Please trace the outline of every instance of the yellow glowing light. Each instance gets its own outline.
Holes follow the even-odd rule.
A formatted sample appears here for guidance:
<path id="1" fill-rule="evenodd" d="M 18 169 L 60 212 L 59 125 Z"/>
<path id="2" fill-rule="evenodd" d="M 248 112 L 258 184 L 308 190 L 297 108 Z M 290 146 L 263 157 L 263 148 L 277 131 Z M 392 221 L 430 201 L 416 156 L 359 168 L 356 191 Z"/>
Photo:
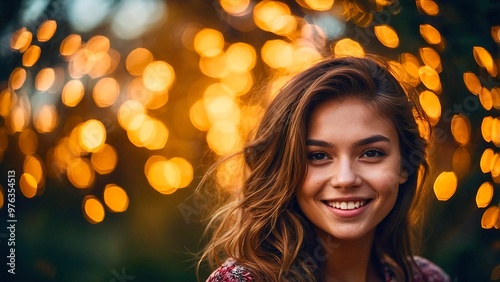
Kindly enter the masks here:
<path id="1" fill-rule="evenodd" d="M 38 138 L 35 132 L 32 130 L 28 128 L 28 129 L 23 130 L 19 136 L 18 142 L 21 152 L 25 155 L 30 155 L 35 153 L 38 147 Z"/>
<path id="2" fill-rule="evenodd" d="M 349 38 L 345 38 L 336 42 L 333 47 L 333 52 L 336 58 L 337 57 L 347 56 L 360 57 L 364 57 L 365 55 L 364 49 L 362 47 L 359 43 Z"/>
<path id="3" fill-rule="evenodd" d="M 144 146 L 145 147 L 150 150 L 158 150 L 164 148 L 165 145 L 168 139 L 169 132 L 167 128 L 164 123 L 156 119 L 152 119 L 147 122 L 145 122 L 139 131 L 141 141 Z"/>
<path id="4" fill-rule="evenodd" d="M 442 71 L 442 67 L 440 55 L 438 54 L 436 50 L 430 47 L 424 47 L 419 49 L 419 53 L 421 58 L 425 65 L 432 67 L 435 71 L 439 73 Z"/>
<path id="5" fill-rule="evenodd" d="M 479 98 L 480 102 L 484 109 L 489 110 L 493 107 L 493 100 L 491 92 L 486 88 L 484 87 L 482 87 L 480 92 L 479 93 Z"/>
<path id="6" fill-rule="evenodd" d="M 0 94 L 0 116 L 2 116 L 5 118 L 9 115 L 10 115 L 12 108 L 16 103 L 17 97 L 10 89 L 4 89 Z"/>
<path id="7" fill-rule="evenodd" d="M 68 67 L 68 71 L 71 77 L 77 79 L 82 77 L 90 71 L 91 71 L 95 64 L 96 59 L 95 55 L 92 51 L 85 49 L 80 49 L 74 53 L 71 57 Z"/>
<path id="8" fill-rule="evenodd" d="M 241 146 L 241 138 L 238 129 L 237 125 L 231 121 L 227 120 L 223 120 L 216 123 L 212 125 L 208 132 L 206 137 L 208 145 L 214 152 L 220 155 L 225 155 L 238 150 Z"/>
<path id="9" fill-rule="evenodd" d="M 75 107 L 82 99 L 84 95 L 84 87 L 81 81 L 79 80 L 71 80 L 67 82 L 62 91 L 61 99 L 64 104 L 69 107 Z"/>
<path id="10" fill-rule="evenodd" d="M 429 89 L 437 93 L 441 89 L 441 85 L 439 76 L 435 69 L 429 66 L 425 65 L 420 67 L 418 73 L 419 71 L 419 77 L 423 84 Z"/>
<path id="11" fill-rule="evenodd" d="M 249 10 L 250 0 L 219 0 L 219 3 L 225 12 L 234 16 L 240 16 L 245 14 Z"/>
<path id="12" fill-rule="evenodd" d="M 147 49 L 145 48 L 136 48 L 130 52 L 126 59 L 126 68 L 128 72 L 132 75 L 137 76 L 142 75 L 142 74 L 144 70 L 153 60 L 153 56 L 151 52 Z"/>
<path id="13" fill-rule="evenodd" d="M 193 178 L 193 168 L 190 162 L 189 163 L 186 159 L 179 157 L 175 157 L 171 159 L 168 161 L 174 164 L 179 168 L 180 176 L 180 180 L 179 184 L 177 188 L 182 188 L 186 187 L 192 182 Z"/>
<path id="14" fill-rule="evenodd" d="M 108 52 L 110 48 L 110 42 L 108 38 L 104 36 L 100 35 L 96 35 L 89 39 L 89 40 L 86 45 L 86 48 L 94 53 L 101 53 L 103 54 Z"/>
<path id="15" fill-rule="evenodd" d="M 132 123 L 137 116 L 141 116 L 146 114 L 146 110 L 143 104 L 142 105 L 139 101 L 133 100 L 128 100 L 121 105 L 118 111 L 118 121 L 122 128 L 126 129 L 127 130 L 131 129 L 132 125 Z"/>
<path id="16" fill-rule="evenodd" d="M 486 229 L 490 229 L 496 225 L 498 224 L 500 209 L 496 206 L 490 206 L 484 213 L 481 220 L 481 224 L 482 228 Z"/>
<path id="17" fill-rule="evenodd" d="M 99 150 L 93 153 L 91 157 L 91 162 L 96 172 L 100 174 L 108 174 L 112 172 L 115 168 L 117 163 L 117 153 L 115 149 L 111 145 L 106 144 Z"/>
<path id="18" fill-rule="evenodd" d="M 0 209 L 3 208 L 4 204 L 4 191 L 2 186 L 0 183 Z"/>
<path id="19" fill-rule="evenodd" d="M 485 68 L 491 76 L 496 77 L 498 72 L 496 64 L 491 55 L 485 48 L 477 46 L 473 46 L 473 54 L 474 58 L 479 66 Z"/>
<path id="20" fill-rule="evenodd" d="M 109 54 L 107 53 L 99 53 L 95 55 L 96 59 L 93 66 L 91 70 L 89 70 L 88 75 L 92 78 L 97 78 L 107 74 L 111 67 L 111 58 Z"/>
<path id="21" fill-rule="evenodd" d="M 93 97 L 94 101 L 98 107 L 109 107 L 115 102 L 118 97 L 120 93 L 119 84 L 114 78 L 110 77 L 106 77 L 99 80 L 94 87 L 93 93 Z"/>
<path id="22" fill-rule="evenodd" d="M 89 188 L 94 183 L 95 177 L 95 172 L 89 160 L 84 158 L 75 158 L 68 164 L 67 169 L 67 176 L 69 180 L 75 187 L 80 188 Z"/>
<path id="23" fill-rule="evenodd" d="M 471 163 L 470 155 L 469 151 L 465 148 L 463 147 L 459 147 L 454 153 L 452 158 L 452 162 L 453 170 L 457 176 L 458 177 L 460 178 L 465 176 L 468 172 L 470 168 L 470 161 Z"/>
<path id="24" fill-rule="evenodd" d="M 35 180 L 39 187 L 43 186 L 45 182 L 45 173 L 44 164 L 40 157 L 36 155 L 30 155 L 25 158 L 23 165 L 23 171 L 26 173 L 30 174 Z"/>
<path id="25" fill-rule="evenodd" d="M 224 47 L 224 38 L 222 33 L 214 29 L 204 28 L 198 32 L 195 36 L 194 41 L 194 48 L 197 53 L 201 56 L 206 57 L 213 57 L 221 53 Z"/>
<path id="26" fill-rule="evenodd" d="M 100 120 L 90 119 L 83 124 L 80 130 L 79 135 L 79 141 L 80 145 L 85 151 L 90 152 L 95 152 L 99 150 L 104 144 L 106 140 L 106 129 Z"/>
<path id="27" fill-rule="evenodd" d="M 254 13 L 253 15 L 254 21 L 259 28 L 265 31 L 268 31 L 276 33 L 286 28 L 287 24 L 289 24 L 288 20 L 291 13 L 290 8 L 284 3 L 276 1 L 270 1 L 266 0 L 258 3 L 254 8 Z"/>
<path id="28" fill-rule="evenodd" d="M 486 148 L 488 149 L 485 149 L 481 157 L 480 162 L 480 166 L 481 170 L 483 173 L 487 173 L 491 171 L 491 165 L 494 154 L 494 151 L 490 148 Z"/>
<path id="29" fill-rule="evenodd" d="M 234 95 L 239 96 L 246 94 L 250 91 L 253 85 L 253 76 L 251 72 L 235 73 L 231 72 L 230 74 L 220 79 L 220 82 L 231 89 L 231 91 Z"/>
<path id="30" fill-rule="evenodd" d="M 37 191 L 38 184 L 33 176 L 27 173 L 23 173 L 20 178 L 19 183 L 22 194 L 27 198 L 32 198 L 36 195 Z"/>
<path id="31" fill-rule="evenodd" d="M 441 43 L 442 41 L 441 35 L 437 29 L 431 25 L 429 24 L 421 24 L 420 27 L 420 33 L 423 39 L 428 43 L 432 45 L 436 45 Z"/>
<path id="32" fill-rule="evenodd" d="M 59 122 L 58 112 L 54 105 L 44 105 L 35 112 L 33 119 L 34 125 L 37 131 L 41 133 L 49 133 L 53 131 L 57 126 Z"/>
<path id="33" fill-rule="evenodd" d="M 447 201 L 448 199 L 452 197 L 456 190 L 457 186 L 458 179 L 454 172 L 447 172 L 445 171 L 440 174 L 436 179 L 434 183 L 433 189 L 436 196 L 439 201 Z"/>
<path id="34" fill-rule="evenodd" d="M 399 38 L 395 30 L 391 26 L 387 25 L 379 25 L 374 27 L 374 31 L 377 38 L 384 46 L 391 48 L 395 48 L 399 46 Z"/>
<path id="35" fill-rule="evenodd" d="M 469 119 L 464 115 L 462 114 L 457 114 L 459 115 L 454 115 L 451 122 L 451 128 L 452 134 L 456 142 L 460 144 L 461 145 L 465 145 L 469 143 L 471 131 L 471 127 Z"/>
<path id="36" fill-rule="evenodd" d="M 492 199 L 494 191 L 493 186 L 490 182 L 484 182 L 479 188 L 476 195 L 476 203 L 478 207 L 479 208 L 483 208 L 487 207 L 490 203 Z"/>
<path id="37" fill-rule="evenodd" d="M 40 47 L 35 45 L 31 45 L 25 52 L 23 55 L 22 60 L 23 65 L 26 67 L 30 67 L 34 65 L 38 60 L 41 54 L 41 49 Z"/>
<path id="38" fill-rule="evenodd" d="M 279 39 L 269 40 L 262 46 L 261 55 L 264 62 L 272 68 L 278 69 L 283 68 L 287 68 L 291 64 L 292 60 L 293 52 L 293 48 L 291 44 L 283 40 Z"/>
<path id="39" fill-rule="evenodd" d="M 229 70 L 239 73 L 243 73 L 249 71 L 255 67 L 256 61 L 256 53 L 254 48 L 250 45 L 242 42 L 238 42 L 233 44 L 227 49 L 225 57 L 227 66 Z"/>
<path id="40" fill-rule="evenodd" d="M 431 0 L 417 0 L 416 2 L 418 10 L 422 13 L 423 13 L 430 16 L 436 16 L 438 13 L 439 15 L 439 7 L 436 2 L 435 2 Z"/>
<path id="41" fill-rule="evenodd" d="M 154 95 L 152 91 L 145 88 L 144 85 L 142 77 L 134 77 L 129 83 L 127 89 L 127 93 L 130 98 L 138 101 L 145 105 L 149 104 L 153 98 Z"/>
<path id="42" fill-rule="evenodd" d="M 11 113 L 10 120 L 10 126 L 12 131 L 15 132 L 21 132 L 29 125 L 29 121 L 30 113 L 29 108 L 26 108 L 25 107 L 23 102 L 23 105 L 18 106 L 13 109 Z M 29 107 L 29 105 L 26 105 L 26 107 Z"/>
<path id="43" fill-rule="evenodd" d="M 491 172 L 490 172 L 493 179 L 498 178 L 496 177 L 500 176 L 500 156 L 499 154 L 495 154 L 492 159 L 490 164 Z"/>
<path id="44" fill-rule="evenodd" d="M 490 142 L 491 140 L 492 133 L 493 117 L 489 116 L 485 116 L 487 117 L 484 117 L 481 126 L 481 130 L 483 138 L 486 142 Z"/>
<path id="45" fill-rule="evenodd" d="M 150 90 L 160 92 L 171 87 L 175 79 L 175 75 L 173 67 L 169 64 L 165 62 L 161 61 L 153 61 L 144 69 L 143 76 L 143 82 L 145 87 Z"/>
<path id="46" fill-rule="evenodd" d="M 91 195 L 87 195 L 84 199 L 82 204 L 82 208 L 84 216 L 87 220 L 89 222 L 93 224 L 95 224 L 99 223 L 103 221 L 105 216 L 105 212 L 104 208 L 102 204 L 95 196 Z"/>
<path id="47" fill-rule="evenodd" d="M 221 53 L 212 57 L 201 57 L 199 63 L 199 67 L 202 73 L 207 76 L 214 78 L 221 78 L 226 76 L 230 73 L 224 53 Z"/>
<path id="48" fill-rule="evenodd" d="M 334 3 L 334 0 L 305 0 L 305 3 L 313 10 L 322 11 L 326 11 L 331 9 Z"/>
<path id="49" fill-rule="evenodd" d="M 147 104 L 146 105 L 147 108 L 150 109 L 158 109 L 165 105 L 167 102 L 169 98 L 169 92 L 167 91 L 164 91 L 160 92 L 153 92 L 153 94 L 151 98 Z"/>
<path id="50" fill-rule="evenodd" d="M 150 158 L 151 161 L 148 160 L 147 165 L 146 174 L 148 181 L 153 188 L 159 192 L 163 194 L 170 194 L 176 191 L 177 187 L 180 183 L 180 169 L 175 164 L 157 156 L 154 156 Z"/>
<path id="51" fill-rule="evenodd" d="M 104 201 L 110 210 L 114 212 L 123 212 L 128 208 L 129 200 L 128 196 L 124 189 L 115 184 L 109 184 L 105 186 L 104 193 Z"/>
<path id="52" fill-rule="evenodd" d="M 467 88 L 472 94 L 477 95 L 479 94 L 482 88 L 482 86 L 479 80 L 479 79 L 474 73 L 470 72 L 465 72 L 463 75 L 463 79 L 465 84 Z"/>
<path id="53" fill-rule="evenodd" d="M 29 47 L 32 41 L 33 36 L 31 32 L 27 30 L 28 29 L 24 27 L 14 32 L 11 38 L 10 45 L 11 48 L 18 51 L 23 52 Z"/>
<path id="54" fill-rule="evenodd" d="M 491 35 L 493 39 L 496 43 L 500 43 L 500 25 L 498 26 L 492 26 L 491 29 Z"/>
<path id="55" fill-rule="evenodd" d="M 35 88 L 40 91 L 47 91 L 53 84 L 55 80 L 55 74 L 54 69 L 50 68 L 45 68 L 41 70 L 40 71 L 36 77 L 35 84 Z"/>
<path id="56" fill-rule="evenodd" d="M 45 42 L 51 39 L 52 37 L 55 33 L 57 28 L 57 24 L 56 21 L 52 20 L 45 20 L 39 27 L 37 33 L 37 38 L 39 42 Z"/>
<path id="57" fill-rule="evenodd" d="M 500 119 L 497 117 L 492 120 L 491 131 L 491 140 L 496 147 L 500 146 Z"/>
<path id="58" fill-rule="evenodd" d="M 12 71 L 12 72 L 9 78 L 9 83 L 12 89 L 15 90 L 16 90 L 22 87 L 26 79 L 26 73 L 25 69 L 18 67 Z"/>
<path id="59" fill-rule="evenodd" d="M 81 36 L 76 34 L 71 34 L 66 37 L 61 43 L 60 47 L 60 51 L 61 55 L 66 56 L 70 56 L 74 54 L 81 46 Z"/>
<path id="60" fill-rule="evenodd" d="M 498 110 L 499 108 L 500 110 L 500 87 L 493 87 L 490 92 L 492 97 L 492 103 L 494 108 Z"/>
<path id="61" fill-rule="evenodd" d="M 404 53 L 399 56 L 399 60 L 405 71 L 404 76 L 404 80 L 410 84 L 411 85 L 415 87 L 418 85 L 419 81 L 419 71 L 420 65 L 417 57 L 410 53 L 406 52 L 407 53 Z"/>
<path id="62" fill-rule="evenodd" d="M 203 100 L 197 100 L 191 107 L 189 113 L 191 123 L 199 130 L 202 131 L 207 131 L 209 130 L 211 125 L 206 113 L 205 109 L 204 102 Z"/>
<path id="63" fill-rule="evenodd" d="M 440 102 L 438 98 L 433 92 L 426 90 L 422 92 L 421 92 L 419 96 L 420 104 L 421 104 L 424 111 L 429 118 L 432 125 L 436 125 L 438 121 L 441 116 L 441 106 Z"/>

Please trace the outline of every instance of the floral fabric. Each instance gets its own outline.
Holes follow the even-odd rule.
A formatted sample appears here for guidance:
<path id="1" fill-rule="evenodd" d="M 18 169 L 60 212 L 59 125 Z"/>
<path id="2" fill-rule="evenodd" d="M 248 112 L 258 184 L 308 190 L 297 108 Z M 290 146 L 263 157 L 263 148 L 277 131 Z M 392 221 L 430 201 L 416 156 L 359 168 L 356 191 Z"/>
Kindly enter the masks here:
<path id="1" fill-rule="evenodd" d="M 205 282 L 249 282 L 254 280 L 249 271 L 242 266 L 238 265 L 234 259 L 228 259 L 225 263 L 213 272 Z M 439 267 L 425 258 L 416 256 L 414 259 L 419 270 L 415 269 L 411 282 L 421 282 L 425 281 L 430 282 L 446 282 L 450 281 L 449 276 Z M 398 282 L 396 272 L 398 271 L 390 264 L 384 261 L 381 264 L 384 270 L 385 280 L 387 282 Z"/>

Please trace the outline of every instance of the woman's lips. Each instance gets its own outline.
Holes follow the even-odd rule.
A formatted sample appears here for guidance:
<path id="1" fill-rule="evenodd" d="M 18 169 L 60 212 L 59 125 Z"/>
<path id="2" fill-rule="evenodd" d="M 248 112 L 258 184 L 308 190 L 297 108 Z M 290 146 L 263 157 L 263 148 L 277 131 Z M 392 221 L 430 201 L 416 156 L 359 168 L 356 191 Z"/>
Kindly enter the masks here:
<path id="1" fill-rule="evenodd" d="M 355 201 L 326 201 L 326 204 L 334 208 L 344 210 L 350 210 L 357 209 L 363 206 L 367 203 L 367 200 L 359 200 Z"/>

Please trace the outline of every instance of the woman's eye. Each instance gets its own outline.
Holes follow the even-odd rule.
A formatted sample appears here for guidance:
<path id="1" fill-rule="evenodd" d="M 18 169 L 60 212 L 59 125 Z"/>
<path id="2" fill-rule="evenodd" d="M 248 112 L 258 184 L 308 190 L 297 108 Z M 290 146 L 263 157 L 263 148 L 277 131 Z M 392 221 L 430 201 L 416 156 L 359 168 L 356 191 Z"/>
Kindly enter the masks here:
<path id="1" fill-rule="evenodd" d="M 371 149 L 372 150 L 365 151 L 362 156 L 365 157 L 369 158 L 373 158 L 380 157 L 385 155 L 385 153 L 379 150 Z"/>
<path id="2" fill-rule="evenodd" d="M 312 153 L 308 155 L 308 158 L 311 160 L 323 160 L 327 158 L 327 155 L 324 153 Z"/>

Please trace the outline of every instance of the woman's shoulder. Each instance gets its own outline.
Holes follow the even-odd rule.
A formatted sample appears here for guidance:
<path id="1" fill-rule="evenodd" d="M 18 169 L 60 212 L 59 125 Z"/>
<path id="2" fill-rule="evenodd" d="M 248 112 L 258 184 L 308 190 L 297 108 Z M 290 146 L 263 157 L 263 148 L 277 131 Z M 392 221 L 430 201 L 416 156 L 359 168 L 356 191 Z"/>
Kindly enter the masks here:
<path id="1" fill-rule="evenodd" d="M 441 282 L 450 281 L 449 276 L 438 266 L 432 262 L 422 257 L 416 256 L 413 258 L 418 268 L 414 273 L 413 277 L 413 281 Z M 422 279 L 422 275 L 424 278 L 426 279 Z"/>
<path id="2" fill-rule="evenodd" d="M 228 259 L 207 278 L 206 282 L 245 282 L 254 281 L 250 273 L 246 268 L 242 266 L 237 264 L 237 262 L 233 259 Z"/>

